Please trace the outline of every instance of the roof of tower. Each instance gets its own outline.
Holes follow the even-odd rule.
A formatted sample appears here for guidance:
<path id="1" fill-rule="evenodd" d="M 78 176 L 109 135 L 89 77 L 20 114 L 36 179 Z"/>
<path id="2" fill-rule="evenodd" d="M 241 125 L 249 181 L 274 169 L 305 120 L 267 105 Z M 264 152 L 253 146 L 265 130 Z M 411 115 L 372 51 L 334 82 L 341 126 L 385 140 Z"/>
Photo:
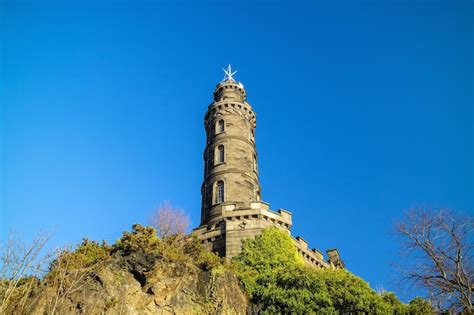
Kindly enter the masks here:
<path id="1" fill-rule="evenodd" d="M 241 102 L 245 101 L 246 97 L 246 93 L 243 86 L 240 82 L 230 81 L 225 81 L 219 83 L 216 87 L 214 94 L 214 101 L 220 101 L 226 99 L 234 99 Z"/>
<path id="2" fill-rule="evenodd" d="M 234 75 L 239 71 L 237 70 L 233 71 L 230 63 L 226 69 L 222 69 L 225 75 L 222 81 L 218 83 L 214 92 L 214 100 L 219 101 L 225 99 L 234 99 L 238 101 L 245 101 L 246 97 L 246 93 L 244 89 L 244 85 L 240 82 L 238 82 L 234 79 Z"/>

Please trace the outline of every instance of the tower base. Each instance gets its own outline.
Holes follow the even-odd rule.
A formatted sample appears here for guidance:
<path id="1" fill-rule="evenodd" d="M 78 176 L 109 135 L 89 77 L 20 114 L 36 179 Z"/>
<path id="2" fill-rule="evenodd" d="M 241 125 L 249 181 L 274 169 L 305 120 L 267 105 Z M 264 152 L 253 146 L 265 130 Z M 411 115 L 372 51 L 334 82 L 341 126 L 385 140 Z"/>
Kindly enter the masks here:
<path id="1" fill-rule="evenodd" d="M 286 232 L 291 236 L 292 216 L 291 212 L 281 209 L 274 211 L 270 210 L 268 204 L 261 201 L 251 203 L 249 209 L 236 208 L 236 205 L 232 204 L 222 205 L 220 211 L 221 215 L 211 220 L 209 224 L 200 226 L 193 231 L 212 251 L 223 257 L 230 259 L 240 254 L 242 249 L 242 242 L 247 239 L 252 239 L 261 234 L 265 228 L 276 227 Z M 292 237 L 295 245 L 307 264 L 321 268 L 327 268 L 340 269 L 344 268 L 344 263 L 340 260 L 338 251 L 335 249 L 328 251 L 329 261 L 325 260 L 322 253 L 315 249 L 309 249 L 308 244 L 304 239 L 298 236 L 297 238 Z"/>

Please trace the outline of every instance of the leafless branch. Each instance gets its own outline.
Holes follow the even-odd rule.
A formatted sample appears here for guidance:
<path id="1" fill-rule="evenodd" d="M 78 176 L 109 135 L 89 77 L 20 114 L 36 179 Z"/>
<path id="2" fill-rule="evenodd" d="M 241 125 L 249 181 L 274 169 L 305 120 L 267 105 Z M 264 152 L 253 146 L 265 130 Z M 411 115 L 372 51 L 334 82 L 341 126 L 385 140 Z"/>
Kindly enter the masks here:
<path id="1" fill-rule="evenodd" d="M 404 219 L 396 223 L 395 230 L 400 237 L 403 252 L 408 260 L 406 265 L 402 270 L 402 281 L 415 285 L 427 291 L 431 300 L 443 311 L 458 311 L 473 312 L 473 295 L 474 287 L 473 282 L 474 274 L 472 250 L 474 235 L 474 219 L 470 217 L 461 217 L 451 211 L 443 209 L 436 211 L 416 208 L 406 212 Z"/>
<path id="2" fill-rule="evenodd" d="M 158 235 L 161 239 L 166 240 L 171 238 L 176 237 L 180 238 L 185 235 L 186 230 L 189 225 L 189 216 L 185 213 L 183 209 L 179 208 L 173 208 L 170 202 L 163 202 L 158 208 L 149 218 L 150 223 L 157 231 Z"/>
<path id="3" fill-rule="evenodd" d="M 42 275 L 50 258 L 47 254 L 42 256 L 44 247 L 50 238 L 50 235 L 46 233 L 41 233 L 36 236 L 30 244 L 25 243 L 20 240 L 11 232 L 6 242 L 0 242 L 0 314 L 7 313 L 15 307 L 15 312 L 20 313 L 26 312 L 27 305 L 26 301 L 34 286 Z"/>

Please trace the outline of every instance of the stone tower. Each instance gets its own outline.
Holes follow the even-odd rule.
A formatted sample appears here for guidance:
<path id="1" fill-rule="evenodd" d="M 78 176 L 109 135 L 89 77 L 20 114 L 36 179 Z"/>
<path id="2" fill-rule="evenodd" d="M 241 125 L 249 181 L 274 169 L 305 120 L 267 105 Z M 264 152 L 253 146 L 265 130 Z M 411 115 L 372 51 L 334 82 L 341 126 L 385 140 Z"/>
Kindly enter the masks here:
<path id="1" fill-rule="evenodd" d="M 277 227 L 290 234 L 292 219 L 291 213 L 282 209 L 275 211 L 269 210 L 269 204 L 261 201 L 261 189 L 259 181 L 257 154 L 255 137 L 256 121 L 256 115 L 246 98 L 246 92 L 241 82 L 234 81 L 233 74 L 229 65 L 224 80 L 217 85 L 213 94 L 213 101 L 208 107 L 204 120 L 204 125 L 206 132 L 206 144 L 204 152 L 204 179 L 201 188 L 202 199 L 201 214 L 201 225 L 193 231 L 213 250 L 223 257 L 230 258 L 240 253 L 243 240 L 254 237 L 262 232 L 266 227 Z M 325 261 L 322 253 L 315 249 L 310 250 L 307 243 L 300 236 L 293 239 L 298 250 L 302 255 L 307 263 L 323 268 L 343 268 L 343 264 L 336 249 L 330 250 L 330 259 Z"/>
<path id="2" fill-rule="evenodd" d="M 208 224 L 220 218 L 222 205 L 234 204 L 236 209 L 249 209 L 252 202 L 260 201 L 260 185 L 258 177 L 257 156 L 255 140 L 256 116 L 246 98 L 246 93 L 242 84 L 237 82 L 231 77 L 218 84 L 214 92 L 214 102 L 209 106 L 205 116 L 204 123 L 207 139 L 204 154 L 205 167 L 204 172 L 204 180 L 202 186 L 202 207 L 201 224 Z"/>

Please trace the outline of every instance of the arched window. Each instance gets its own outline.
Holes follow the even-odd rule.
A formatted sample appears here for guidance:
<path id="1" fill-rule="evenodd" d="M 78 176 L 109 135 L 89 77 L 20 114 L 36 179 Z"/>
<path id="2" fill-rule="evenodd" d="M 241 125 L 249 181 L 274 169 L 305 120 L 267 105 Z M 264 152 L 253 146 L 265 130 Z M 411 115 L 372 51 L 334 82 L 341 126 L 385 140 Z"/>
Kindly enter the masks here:
<path id="1" fill-rule="evenodd" d="M 225 131 L 225 124 L 224 120 L 219 120 L 217 126 L 217 133 L 220 133 Z"/>
<path id="2" fill-rule="evenodd" d="M 222 181 L 218 181 L 216 185 L 216 197 L 215 199 L 216 203 L 220 203 L 224 202 L 224 182 Z"/>
<path id="3" fill-rule="evenodd" d="M 253 168 L 256 173 L 258 171 L 257 166 L 257 158 L 255 154 L 253 157 Z"/>
<path id="4" fill-rule="evenodd" d="M 219 163 L 223 163 L 225 160 L 225 149 L 223 145 L 219 145 L 218 148 L 218 159 Z"/>

